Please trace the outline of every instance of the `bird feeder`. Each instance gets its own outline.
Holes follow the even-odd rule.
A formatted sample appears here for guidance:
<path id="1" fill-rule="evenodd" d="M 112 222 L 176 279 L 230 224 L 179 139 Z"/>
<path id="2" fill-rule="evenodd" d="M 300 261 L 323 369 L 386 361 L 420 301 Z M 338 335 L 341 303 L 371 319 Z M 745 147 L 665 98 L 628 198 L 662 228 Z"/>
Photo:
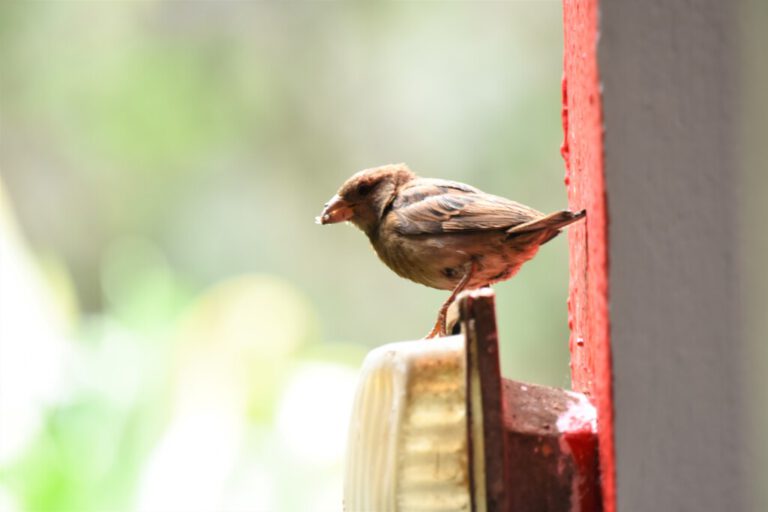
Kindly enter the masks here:
<path id="1" fill-rule="evenodd" d="M 363 365 L 352 414 L 348 441 L 344 496 L 345 510 L 516 511 L 598 511 L 597 445 L 595 409 L 584 394 L 500 378 L 493 291 L 484 288 L 463 294 L 459 299 L 460 334 L 444 338 L 387 344 L 370 352 Z"/>

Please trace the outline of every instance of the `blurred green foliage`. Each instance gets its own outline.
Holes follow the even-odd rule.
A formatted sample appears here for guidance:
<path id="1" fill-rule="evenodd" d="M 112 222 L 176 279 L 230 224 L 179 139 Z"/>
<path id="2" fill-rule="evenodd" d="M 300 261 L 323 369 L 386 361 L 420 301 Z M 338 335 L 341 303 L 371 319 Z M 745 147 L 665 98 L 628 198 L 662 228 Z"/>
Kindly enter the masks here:
<path id="1" fill-rule="evenodd" d="M 0 237 L 9 248 L 3 255 L 3 318 L 0 417 L 0 510 L 46 511 L 159 510 L 339 510 L 343 430 L 356 369 L 368 349 L 384 342 L 418 338 L 426 333 L 445 294 L 399 279 L 378 261 L 360 232 L 345 226 L 320 228 L 311 221 L 342 180 L 358 169 L 403 160 L 421 175 L 461 180 L 547 211 L 565 206 L 560 143 L 561 20 L 559 2 L 397 3 L 138 2 L 10 1 L 0 6 L 0 172 L 5 195 Z M 555 385 L 568 385 L 566 301 L 568 269 L 565 237 L 558 237 L 511 281 L 497 287 L 505 375 Z"/>

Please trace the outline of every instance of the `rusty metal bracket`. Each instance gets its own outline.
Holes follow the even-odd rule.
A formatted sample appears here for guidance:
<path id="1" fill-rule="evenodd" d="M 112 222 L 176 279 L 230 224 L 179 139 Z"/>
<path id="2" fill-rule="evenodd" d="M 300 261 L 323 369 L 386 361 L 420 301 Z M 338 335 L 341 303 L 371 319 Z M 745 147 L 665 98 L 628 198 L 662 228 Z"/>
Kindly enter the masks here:
<path id="1" fill-rule="evenodd" d="M 600 501 L 595 410 L 585 395 L 562 389 L 523 383 L 501 378 L 498 339 L 495 316 L 495 296 L 489 288 L 464 292 L 459 298 L 459 321 L 466 338 L 467 428 L 468 435 L 470 484 L 473 512 L 563 512 L 567 511 L 600 512 Z"/>

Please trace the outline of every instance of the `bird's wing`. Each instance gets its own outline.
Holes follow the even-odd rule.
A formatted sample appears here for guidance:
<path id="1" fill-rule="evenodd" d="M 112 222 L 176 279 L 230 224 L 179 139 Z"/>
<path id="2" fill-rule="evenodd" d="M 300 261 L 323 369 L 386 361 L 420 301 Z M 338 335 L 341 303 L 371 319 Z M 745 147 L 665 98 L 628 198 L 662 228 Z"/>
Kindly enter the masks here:
<path id="1" fill-rule="evenodd" d="M 421 179 L 401 190 L 392 205 L 391 213 L 395 216 L 394 228 L 399 234 L 410 235 L 467 232 L 504 229 L 533 220 L 542 216 L 540 212 L 508 199 L 484 193 L 477 189 L 460 183 L 433 179 Z"/>

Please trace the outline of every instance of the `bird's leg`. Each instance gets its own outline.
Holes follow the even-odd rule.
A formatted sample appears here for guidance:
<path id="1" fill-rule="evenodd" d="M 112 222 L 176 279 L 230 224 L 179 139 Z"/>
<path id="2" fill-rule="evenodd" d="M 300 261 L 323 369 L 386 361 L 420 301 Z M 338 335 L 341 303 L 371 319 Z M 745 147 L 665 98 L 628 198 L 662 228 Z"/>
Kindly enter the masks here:
<path id="1" fill-rule="evenodd" d="M 446 335 L 446 318 L 448 309 L 459 293 L 463 291 L 468 284 L 475 270 L 475 261 L 473 258 L 470 262 L 470 267 L 454 289 L 453 290 L 447 300 L 444 302 L 439 310 L 436 322 L 433 328 L 424 338 L 427 339 Z"/>

